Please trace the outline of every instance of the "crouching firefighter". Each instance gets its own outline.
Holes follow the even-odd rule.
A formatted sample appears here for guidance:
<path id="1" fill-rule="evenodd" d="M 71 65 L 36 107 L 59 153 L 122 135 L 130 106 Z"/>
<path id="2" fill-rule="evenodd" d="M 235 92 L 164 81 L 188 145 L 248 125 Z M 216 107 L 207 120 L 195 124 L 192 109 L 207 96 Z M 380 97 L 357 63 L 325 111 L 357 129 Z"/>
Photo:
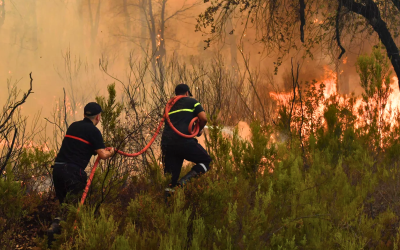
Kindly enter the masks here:
<path id="1" fill-rule="evenodd" d="M 110 157 L 114 154 L 114 148 L 106 149 L 101 133 L 96 126 L 100 122 L 102 109 L 99 104 L 90 101 L 84 108 L 84 120 L 72 123 L 68 128 L 60 149 L 53 166 L 53 182 L 57 198 L 62 206 L 63 203 L 71 203 L 76 204 L 79 200 L 79 196 L 85 188 L 87 180 L 87 176 L 85 169 L 92 156 L 98 154 L 101 159 L 106 159 Z M 54 234 L 60 234 L 60 228 L 59 223 L 62 218 L 56 217 L 47 232 L 50 246 L 54 238 Z"/>
<path id="2" fill-rule="evenodd" d="M 165 189 L 167 198 L 171 195 L 175 186 L 182 186 L 192 178 L 208 171 L 211 158 L 204 148 L 198 143 L 197 139 L 193 138 L 186 138 L 179 135 L 171 129 L 171 128 L 166 121 L 161 141 L 161 145 L 164 168 L 164 174 L 172 174 L 171 182 L 168 188 Z M 199 102 L 193 98 L 188 96 L 192 96 L 188 86 L 185 84 L 178 84 L 175 89 L 175 94 L 187 96 L 180 99 L 173 105 L 168 114 L 172 125 L 181 133 L 189 135 L 189 131 L 188 130 L 189 124 L 194 117 L 198 117 L 199 127 L 199 132 L 197 136 L 200 136 L 207 121 L 206 113 Z M 182 165 L 184 160 L 190 161 L 196 163 L 188 173 L 178 181 L 181 171 Z"/>

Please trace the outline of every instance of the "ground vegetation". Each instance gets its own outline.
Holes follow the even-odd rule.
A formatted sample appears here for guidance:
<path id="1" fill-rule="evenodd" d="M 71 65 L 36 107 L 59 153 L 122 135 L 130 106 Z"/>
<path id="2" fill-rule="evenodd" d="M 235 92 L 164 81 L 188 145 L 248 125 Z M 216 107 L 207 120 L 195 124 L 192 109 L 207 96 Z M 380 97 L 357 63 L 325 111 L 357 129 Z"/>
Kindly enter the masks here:
<path id="1" fill-rule="evenodd" d="M 77 214 L 77 206 L 69 206 L 62 225 L 63 230 L 54 244 L 53 249 L 296 249 L 397 249 L 400 243 L 399 176 L 399 140 L 400 122 L 397 111 L 389 109 L 390 80 L 391 74 L 388 59 L 381 47 L 377 46 L 372 53 L 359 58 L 357 67 L 365 93 L 360 99 L 353 96 L 325 95 L 326 84 L 315 81 L 302 83 L 295 64 L 292 69 L 291 90 L 288 101 L 270 104 L 271 117 L 260 117 L 259 102 L 251 98 L 241 100 L 232 96 L 222 100 L 218 92 L 229 88 L 228 73 L 217 67 L 186 67 L 173 60 L 165 70 L 165 75 L 172 79 L 183 77 L 198 79 L 192 86 L 210 116 L 205 145 L 213 160 L 210 171 L 179 189 L 165 203 L 164 190 L 170 179 L 162 174 L 162 167 L 156 143 L 152 149 L 140 157 L 131 159 L 118 156 L 102 162 L 96 173 L 87 201 Z M 24 148 L 15 162 L 9 160 L 0 180 L 0 249 L 47 249 L 46 229 L 60 209 L 52 190 L 43 190 L 32 184 L 21 185 L 20 175 L 31 172 L 44 178 L 49 174 L 44 170 L 54 156 L 54 149 L 44 150 L 37 147 Z M 162 108 L 173 92 L 167 84 L 149 89 L 142 85 L 140 74 L 132 74 L 132 81 L 114 81 L 124 87 L 126 96 L 122 102 L 118 101 L 114 83 L 108 86 L 108 95 L 98 97 L 97 101 L 103 105 L 102 130 L 107 146 L 113 145 L 126 152 L 138 151 L 151 136 L 162 113 Z M 242 138 L 238 127 L 227 131 L 226 122 L 244 120 L 250 123 L 251 136 L 247 139 Z M 248 110 L 248 115 L 226 116 L 230 112 L 222 102 Z M 182 175 L 191 169 L 186 165 Z M 64 129 L 54 123 L 54 129 Z M 234 91 L 226 93 L 238 94 Z"/>

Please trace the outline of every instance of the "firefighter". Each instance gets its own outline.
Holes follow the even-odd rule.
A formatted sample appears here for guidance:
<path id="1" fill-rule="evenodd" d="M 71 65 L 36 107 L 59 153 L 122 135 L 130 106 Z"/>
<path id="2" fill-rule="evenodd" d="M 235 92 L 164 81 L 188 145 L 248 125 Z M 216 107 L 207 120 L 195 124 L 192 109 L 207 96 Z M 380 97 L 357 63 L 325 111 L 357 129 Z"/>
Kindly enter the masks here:
<path id="1" fill-rule="evenodd" d="M 102 109 L 100 105 L 94 102 L 89 102 L 84 108 L 84 119 L 73 123 L 68 128 L 65 137 L 62 142 L 62 144 L 53 166 L 53 182 L 57 198 L 61 204 L 66 203 L 69 201 L 77 202 L 79 197 L 86 185 L 87 179 L 87 175 L 85 169 L 92 156 L 98 154 L 101 159 L 109 159 L 114 153 L 114 148 L 106 149 L 100 130 L 96 127 L 100 121 Z M 54 219 L 52 224 L 48 231 L 50 246 L 54 234 L 60 233 L 59 221 L 62 219 L 58 217 Z"/>
<path id="2" fill-rule="evenodd" d="M 198 142 L 196 138 L 186 138 L 179 135 L 171 129 L 167 122 L 162 135 L 161 143 L 164 169 L 164 174 L 171 174 L 171 182 L 168 188 L 165 189 L 167 198 L 172 193 L 175 186 L 182 186 L 192 178 L 208 171 L 211 160 L 210 156 L 202 146 Z M 175 95 L 184 95 L 185 97 L 178 100 L 169 111 L 168 115 L 173 126 L 182 133 L 189 134 L 188 127 L 190 122 L 194 117 L 198 117 L 199 126 L 200 130 L 197 136 L 201 136 L 202 133 L 207 121 L 206 113 L 200 103 L 195 99 L 191 97 L 192 95 L 187 84 L 178 84 L 175 89 Z M 184 160 L 190 161 L 195 163 L 191 170 L 183 177 L 178 181 L 181 171 L 182 165 Z"/>

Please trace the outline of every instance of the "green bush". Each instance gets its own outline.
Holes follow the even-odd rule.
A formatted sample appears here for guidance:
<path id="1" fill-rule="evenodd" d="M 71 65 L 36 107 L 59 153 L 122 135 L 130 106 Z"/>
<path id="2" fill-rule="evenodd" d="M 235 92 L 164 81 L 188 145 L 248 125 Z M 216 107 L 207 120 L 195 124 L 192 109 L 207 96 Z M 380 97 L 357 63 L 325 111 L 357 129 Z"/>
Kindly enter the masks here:
<path id="1" fill-rule="evenodd" d="M 0 217 L 6 220 L 11 222 L 15 222 L 19 220 L 23 215 L 24 210 L 23 209 L 23 202 L 25 191 L 23 187 L 21 182 L 14 180 L 14 175 L 12 171 L 10 166 L 6 168 L 6 173 L 5 177 L 0 177 Z"/>
<path id="2" fill-rule="evenodd" d="M 128 178 L 121 169 L 122 161 L 112 160 L 103 162 L 95 176 L 88 201 L 78 214 L 76 207 L 71 207 L 67 220 L 62 223 L 63 231 L 54 245 L 53 249 L 397 249 L 400 244 L 400 181 L 400 159 L 398 155 L 400 138 L 400 118 L 393 124 L 381 115 L 387 100 L 389 72 L 385 58 L 377 47 L 371 56 L 362 56 L 357 63 L 365 93 L 359 107 L 354 96 L 344 97 L 336 95 L 327 98 L 323 95 L 325 86 L 314 81 L 304 84 L 308 89 L 302 90 L 302 99 L 292 99 L 293 107 L 281 107 L 275 125 L 266 125 L 254 120 L 250 125 L 252 135 L 248 141 L 240 139 L 237 127 L 231 137 L 224 133 L 222 125 L 215 119 L 211 118 L 209 132 L 206 138 L 206 147 L 213 160 L 210 171 L 192 180 L 181 188 L 176 188 L 174 194 L 165 201 L 164 190 L 170 180 L 163 175 L 159 160 L 149 156 L 143 156 L 141 166 L 147 169 L 142 172 L 135 172 Z M 23 213 L 23 190 L 9 177 L 0 181 L 0 226 L 4 228 L 4 217 L 14 218 L 16 223 Z M 101 99 L 109 114 L 104 116 L 110 142 L 116 139 L 110 131 L 117 129 L 120 110 L 115 101 L 115 90 L 112 85 L 109 89 L 109 99 Z M 3 231 L 2 239 L 8 237 L 12 231 Z M 187 166 L 182 169 L 182 174 L 191 167 Z M 8 246 L 16 245 L 11 240 Z"/>
<path id="3" fill-rule="evenodd" d="M 9 165 L 6 169 L 6 175 L 1 177 L 0 178 L 0 243 L 0 249 L 14 249 L 16 246 L 16 242 L 12 237 L 18 229 L 18 224 L 21 220 L 23 216 L 26 212 L 24 209 L 24 202 L 25 190 L 22 186 L 22 183 L 18 181 L 15 181 L 13 173 Z"/>

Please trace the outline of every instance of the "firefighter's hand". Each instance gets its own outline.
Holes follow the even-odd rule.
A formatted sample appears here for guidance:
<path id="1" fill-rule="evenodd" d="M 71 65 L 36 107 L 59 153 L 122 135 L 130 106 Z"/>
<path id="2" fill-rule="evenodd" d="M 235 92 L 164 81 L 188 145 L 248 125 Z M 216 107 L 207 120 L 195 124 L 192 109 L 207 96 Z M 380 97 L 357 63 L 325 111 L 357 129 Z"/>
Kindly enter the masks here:
<path id="1" fill-rule="evenodd" d="M 112 147 L 108 148 L 106 148 L 107 152 L 108 150 L 110 154 L 110 157 L 114 155 L 115 153 L 115 149 Z"/>
<path id="2" fill-rule="evenodd" d="M 112 156 L 115 152 L 114 148 L 107 148 L 103 149 L 100 149 L 96 150 L 97 153 L 101 160 L 102 158 L 103 160 L 107 159 Z"/>

